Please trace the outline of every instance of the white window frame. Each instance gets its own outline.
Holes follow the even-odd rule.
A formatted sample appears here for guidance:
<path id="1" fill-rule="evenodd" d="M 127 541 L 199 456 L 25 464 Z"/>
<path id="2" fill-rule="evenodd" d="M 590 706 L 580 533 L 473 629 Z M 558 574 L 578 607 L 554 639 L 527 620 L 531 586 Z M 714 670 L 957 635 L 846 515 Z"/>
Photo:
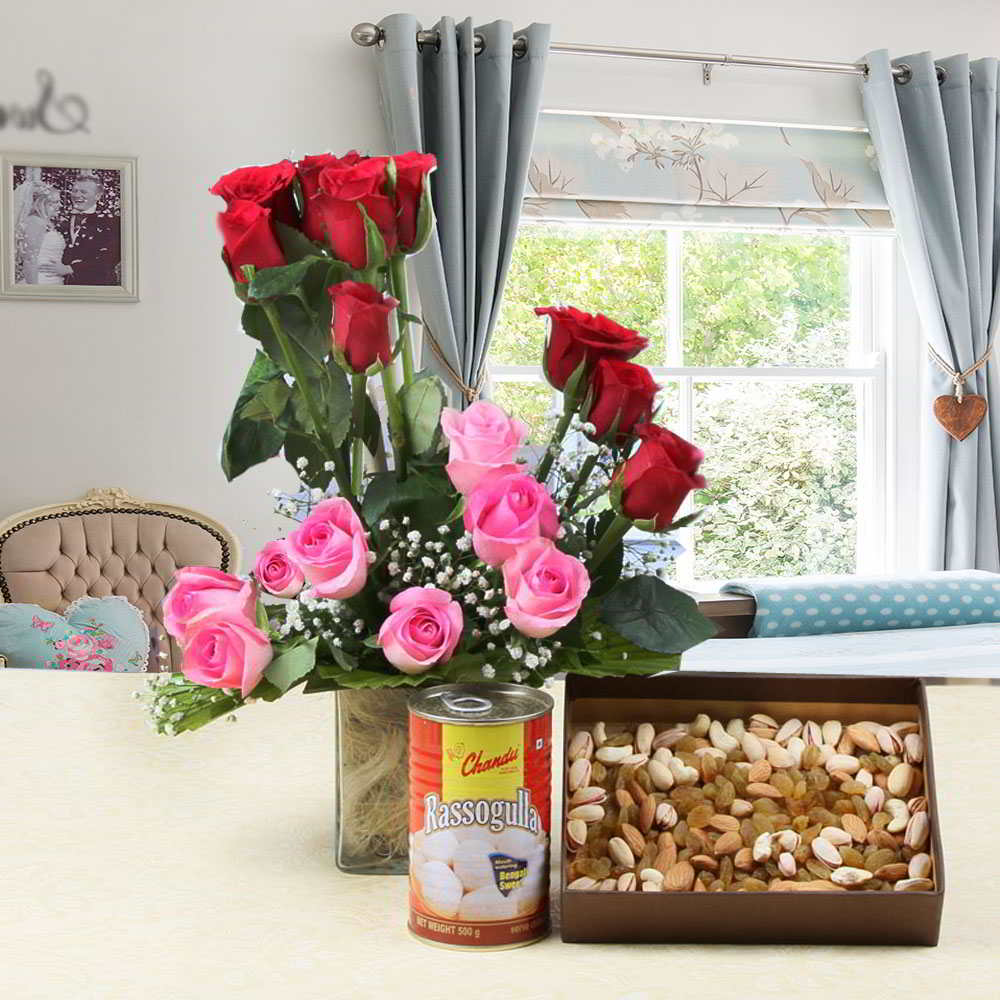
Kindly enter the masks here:
<path id="1" fill-rule="evenodd" d="M 731 381 L 752 383 L 770 380 L 848 384 L 858 386 L 858 469 L 856 568 L 858 574 L 886 572 L 898 562 L 897 485 L 898 473 L 895 440 L 899 429 L 899 379 L 895 378 L 896 340 L 896 241 L 893 234 L 865 233 L 850 234 L 851 348 L 847 366 L 729 368 L 684 366 L 680 363 L 683 346 L 683 235 L 685 231 L 761 232 L 736 226 L 708 227 L 680 224 L 663 224 L 651 227 L 663 230 L 667 243 L 665 323 L 668 364 L 646 364 L 657 381 L 679 384 L 679 419 L 672 428 L 682 436 L 693 440 L 694 382 L 699 381 Z M 694 578 L 694 528 L 685 528 L 676 535 L 686 551 L 676 561 L 680 584 L 703 591 L 717 588 L 721 581 Z M 540 365 L 490 364 L 490 377 L 496 382 L 545 383 Z M 793 230 L 765 230 L 789 235 L 832 232 L 821 227 L 797 227 Z M 690 496 L 680 513 L 689 513 L 695 508 Z M 552 223 L 563 225 L 614 225 L 610 223 Z M 546 225 L 546 219 L 525 221 L 525 225 Z M 553 413 L 559 409 L 558 394 L 553 392 Z"/>

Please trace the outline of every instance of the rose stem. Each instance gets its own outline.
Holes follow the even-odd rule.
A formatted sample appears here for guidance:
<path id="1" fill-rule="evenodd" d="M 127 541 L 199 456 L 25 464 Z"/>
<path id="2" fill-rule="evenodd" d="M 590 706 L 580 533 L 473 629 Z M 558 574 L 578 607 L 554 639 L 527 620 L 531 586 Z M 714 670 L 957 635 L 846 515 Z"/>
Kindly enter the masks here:
<path id="1" fill-rule="evenodd" d="M 352 397 L 352 429 L 354 436 L 352 445 L 351 482 L 352 494 L 357 497 L 361 496 L 365 460 L 364 429 L 367 395 L 366 390 L 367 376 L 363 374 L 352 373 L 351 377 Z"/>
<path id="2" fill-rule="evenodd" d="M 391 361 L 382 368 L 381 375 L 390 427 L 390 438 L 392 445 L 394 457 L 394 464 L 398 479 L 403 481 L 406 477 L 406 442 L 402 411 L 400 405 L 396 384 L 395 372 Z"/>
<path id="3" fill-rule="evenodd" d="M 563 504 L 563 512 L 564 516 L 572 513 L 574 502 L 579 495 L 583 487 L 588 481 L 600 457 L 600 450 L 587 457 L 582 466 L 581 470 Z"/>
<path id="4" fill-rule="evenodd" d="M 399 335 L 402 340 L 402 353 L 403 380 L 405 385 L 412 384 L 414 376 L 414 363 L 409 321 L 403 314 L 409 314 L 408 293 L 405 258 L 401 253 L 391 257 L 389 265 L 392 293 L 399 303 L 397 312 L 399 329 Z"/>
<path id="5" fill-rule="evenodd" d="M 262 301 L 261 305 L 275 334 L 287 366 L 304 401 L 313 423 L 317 438 L 325 451 L 334 464 L 334 474 L 340 493 L 348 499 L 358 509 L 357 501 L 350 488 L 350 477 L 344 458 L 339 449 L 328 436 L 321 414 L 316 402 L 307 388 L 308 384 L 299 366 L 290 343 L 282 327 L 278 313 L 272 302 Z"/>
<path id="6" fill-rule="evenodd" d="M 560 444 L 568 429 L 575 409 L 569 404 L 565 405 L 564 412 L 554 430 L 552 437 L 536 470 L 535 477 L 540 483 L 545 483 L 552 466 L 554 458 Z"/>
<path id="7" fill-rule="evenodd" d="M 588 568 L 591 572 L 598 567 L 611 552 L 632 526 L 632 521 L 618 513 L 598 542 L 591 558 L 588 563 Z"/>

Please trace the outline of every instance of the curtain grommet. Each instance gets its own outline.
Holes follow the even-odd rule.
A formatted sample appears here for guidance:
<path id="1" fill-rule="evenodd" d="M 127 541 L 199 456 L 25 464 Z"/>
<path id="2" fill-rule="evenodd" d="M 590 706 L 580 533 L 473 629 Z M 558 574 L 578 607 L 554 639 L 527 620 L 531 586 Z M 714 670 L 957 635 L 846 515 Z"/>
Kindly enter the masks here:
<path id="1" fill-rule="evenodd" d="M 522 34 L 514 38 L 513 45 L 513 57 L 516 59 L 523 59 L 528 53 L 528 38 Z"/>
<path id="2" fill-rule="evenodd" d="M 935 64 L 935 69 L 938 85 L 941 86 L 948 80 L 948 72 L 946 68 L 938 64 Z"/>
<path id="3" fill-rule="evenodd" d="M 911 66 L 906 63 L 899 63 L 895 68 L 893 74 L 894 82 L 899 85 L 906 85 L 912 80 L 913 74 Z"/>

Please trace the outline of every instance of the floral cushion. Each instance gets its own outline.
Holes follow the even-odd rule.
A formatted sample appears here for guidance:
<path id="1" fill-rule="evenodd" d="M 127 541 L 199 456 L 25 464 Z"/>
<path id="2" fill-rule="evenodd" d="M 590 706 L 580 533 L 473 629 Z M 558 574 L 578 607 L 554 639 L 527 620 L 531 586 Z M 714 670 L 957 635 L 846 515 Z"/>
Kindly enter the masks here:
<path id="1" fill-rule="evenodd" d="M 140 672 L 146 669 L 149 652 L 149 633 L 139 610 L 122 597 L 111 596 L 102 598 L 84 597 L 72 603 L 62 615 L 31 604 L 0 604 L 0 656 L 6 657 L 8 667 L 36 669 L 112 672 Z"/>

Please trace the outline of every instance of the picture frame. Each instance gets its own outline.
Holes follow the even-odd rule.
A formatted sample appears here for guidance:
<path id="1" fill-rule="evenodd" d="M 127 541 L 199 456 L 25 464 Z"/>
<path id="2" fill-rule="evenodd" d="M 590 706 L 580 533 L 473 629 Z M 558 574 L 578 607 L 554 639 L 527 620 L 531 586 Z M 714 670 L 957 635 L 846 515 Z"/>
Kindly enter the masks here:
<path id="1" fill-rule="evenodd" d="M 137 158 L 69 154 L 0 152 L 0 299 L 61 301 L 138 302 L 137 220 L 136 206 Z"/>

